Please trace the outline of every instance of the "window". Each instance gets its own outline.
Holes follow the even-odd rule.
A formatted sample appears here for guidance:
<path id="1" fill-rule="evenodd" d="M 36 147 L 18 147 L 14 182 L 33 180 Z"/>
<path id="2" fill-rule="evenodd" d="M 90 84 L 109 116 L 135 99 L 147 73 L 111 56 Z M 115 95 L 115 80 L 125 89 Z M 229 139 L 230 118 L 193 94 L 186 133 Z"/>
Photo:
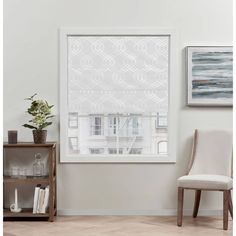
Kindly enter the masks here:
<path id="1" fill-rule="evenodd" d="M 103 154 L 104 153 L 104 149 L 102 148 L 90 148 L 90 153 L 93 154 Z"/>
<path id="2" fill-rule="evenodd" d="M 78 128 L 78 113 L 76 112 L 70 112 L 69 115 L 69 121 L 68 119 L 69 125 L 68 123 L 69 128 Z"/>
<path id="3" fill-rule="evenodd" d="M 85 30 L 72 30 L 62 29 L 61 34 L 61 76 L 60 94 L 61 100 L 60 137 L 62 161 L 114 161 L 154 161 L 170 161 L 169 150 L 167 146 L 167 141 L 173 145 L 171 140 L 175 135 L 169 135 L 169 121 L 166 116 L 170 113 L 169 104 L 174 104 L 169 99 L 169 92 L 174 90 L 174 84 L 170 84 L 171 69 L 170 65 L 172 61 L 170 54 L 173 50 L 172 34 L 167 30 L 153 32 L 142 30 L 138 31 L 132 30 L 125 33 L 120 32 L 106 33 L 101 30 L 99 34 L 89 33 Z M 63 139 L 75 137 L 77 146 L 65 143 Z M 163 144 L 158 140 L 167 140 Z M 175 133 L 173 124 L 171 132 Z M 77 149 L 76 153 L 71 150 Z"/>
<path id="4" fill-rule="evenodd" d="M 78 153 L 79 149 L 78 151 L 78 137 L 69 137 L 68 141 L 70 142 L 68 143 L 69 147 L 70 153 Z"/>
<path id="5" fill-rule="evenodd" d="M 158 112 L 157 115 L 157 123 L 156 128 L 166 128 L 168 125 L 167 116 L 167 112 Z"/>
<path id="6" fill-rule="evenodd" d="M 167 146 L 167 141 L 160 141 L 158 144 L 158 154 L 165 155 L 167 154 L 168 146 L 167 148 L 168 144 Z"/>
<path id="7" fill-rule="evenodd" d="M 142 119 L 141 121 L 142 116 L 140 115 L 132 115 L 130 116 L 129 125 L 131 126 L 129 130 L 129 132 L 133 135 L 141 135 L 141 131 Z"/>
<path id="8" fill-rule="evenodd" d="M 130 150 L 130 154 L 141 154 L 142 153 L 142 149 L 140 148 L 133 148 Z"/>
<path id="9" fill-rule="evenodd" d="M 123 154 L 123 149 L 119 148 L 118 149 L 116 148 L 109 148 L 108 151 L 109 154 L 118 154 L 116 153 L 120 154 Z"/>
<path id="10" fill-rule="evenodd" d="M 117 115 L 110 115 L 108 116 L 109 124 L 109 128 L 108 128 L 109 130 L 108 131 L 109 135 L 114 136 L 112 135 L 116 135 L 118 134 L 120 130 L 119 131 L 120 127 L 120 117 Z"/>
<path id="11" fill-rule="evenodd" d="M 94 115 L 90 115 L 90 125 L 91 135 L 103 135 L 103 118 L 102 116 Z"/>

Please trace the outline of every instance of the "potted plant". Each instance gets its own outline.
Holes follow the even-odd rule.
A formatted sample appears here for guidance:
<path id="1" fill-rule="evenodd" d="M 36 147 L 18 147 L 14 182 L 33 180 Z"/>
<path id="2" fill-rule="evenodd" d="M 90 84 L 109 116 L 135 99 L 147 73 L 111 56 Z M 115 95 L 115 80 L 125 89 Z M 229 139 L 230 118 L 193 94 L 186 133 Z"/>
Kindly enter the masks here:
<path id="1" fill-rule="evenodd" d="M 46 142 L 47 130 L 45 130 L 46 127 L 52 124 L 52 122 L 47 120 L 50 119 L 55 116 L 51 114 L 51 108 L 55 105 L 50 105 L 44 100 L 35 100 L 35 98 L 34 97 L 38 94 L 34 94 L 34 95 L 30 97 L 25 99 L 31 101 L 31 105 L 27 110 L 27 114 L 28 112 L 31 116 L 32 114 L 32 119 L 28 121 L 31 124 L 24 124 L 23 126 L 27 128 L 33 129 L 33 133 L 34 143 L 38 144 Z"/>

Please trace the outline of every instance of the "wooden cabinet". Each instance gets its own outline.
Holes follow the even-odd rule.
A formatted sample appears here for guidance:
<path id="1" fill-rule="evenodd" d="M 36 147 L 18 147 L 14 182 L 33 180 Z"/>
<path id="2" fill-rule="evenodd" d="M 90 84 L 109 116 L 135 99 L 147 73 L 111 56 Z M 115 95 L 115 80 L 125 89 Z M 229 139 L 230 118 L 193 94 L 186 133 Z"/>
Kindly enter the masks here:
<path id="1" fill-rule="evenodd" d="M 27 217 L 31 218 L 39 217 L 37 218 L 47 217 L 49 221 L 53 221 L 56 214 L 57 207 L 56 206 L 56 143 L 52 142 L 52 143 L 41 144 L 27 143 L 22 143 L 12 144 L 4 143 L 3 148 L 3 172 L 4 174 L 3 181 L 4 200 L 3 204 L 4 210 L 3 215 L 5 220 L 9 218 L 16 217 Z M 48 208 L 46 213 L 41 213 L 33 214 L 33 206 L 32 201 L 34 194 L 34 189 L 37 184 L 40 184 L 45 186 L 49 186 L 49 199 Z M 23 191 L 26 186 L 31 186 L 31 192 L 21 194 L 25 196 L 26 200 L 31 198 L 31 201 L 27 204 L 31 207 L 23 207 L 21 212 L 17 213 L 11 212 L 9 208 L 9 196 L 13 194 L 12 189 L 16 188 Z M 33 176 L 32 168 L 32 164 L 34 161 L 34 154 L 41 151 L 44 151 L 46 160 L 45 169 L 46 175 L 42 177 L 37 177 Z M 16 159 L 18 163 L 22 167 L 26 162 L 30 163 L 28 167 L 26 168 L 28 171 L 25 176 L 21 177 L 12 177 L 9 169 L 11 165 Z M 19 200 L 19 208 L 20 206 L 20 202 Z M 25 159 L 23 164 L 23 159 Z"/>

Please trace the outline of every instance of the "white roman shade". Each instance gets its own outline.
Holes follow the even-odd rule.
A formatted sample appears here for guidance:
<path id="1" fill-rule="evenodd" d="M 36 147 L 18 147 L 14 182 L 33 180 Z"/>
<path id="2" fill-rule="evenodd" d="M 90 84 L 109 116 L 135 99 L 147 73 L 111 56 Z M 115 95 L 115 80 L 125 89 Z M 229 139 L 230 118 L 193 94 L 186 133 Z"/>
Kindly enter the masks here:
<path id="1" fill-rule="evenodd" d="M 169 36 L 103 36 L 86 36 L 72 35 L 67 37 L 68 53 L 68 74 L 67 78 L 68 90 L 68 108 L 69 112 L 78 112 L 80 115 L 84 114 L 127 113 L 147 113 L 168 110 L 168 103 L 169 53 Z"/>

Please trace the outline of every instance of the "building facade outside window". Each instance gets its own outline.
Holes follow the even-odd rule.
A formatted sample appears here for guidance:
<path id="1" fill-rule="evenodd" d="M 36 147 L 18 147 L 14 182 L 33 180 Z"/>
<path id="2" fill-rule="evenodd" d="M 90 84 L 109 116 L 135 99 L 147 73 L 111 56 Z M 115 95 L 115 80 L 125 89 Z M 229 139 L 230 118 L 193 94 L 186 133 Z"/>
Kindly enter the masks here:
<path id="1" fill-rule="evenodd" d="M 90 115 L 90 134 L 93 135 L 103 135 L 104 133 L 104 119 L 103 121 L 104 117 L 101 115 Z"/>

